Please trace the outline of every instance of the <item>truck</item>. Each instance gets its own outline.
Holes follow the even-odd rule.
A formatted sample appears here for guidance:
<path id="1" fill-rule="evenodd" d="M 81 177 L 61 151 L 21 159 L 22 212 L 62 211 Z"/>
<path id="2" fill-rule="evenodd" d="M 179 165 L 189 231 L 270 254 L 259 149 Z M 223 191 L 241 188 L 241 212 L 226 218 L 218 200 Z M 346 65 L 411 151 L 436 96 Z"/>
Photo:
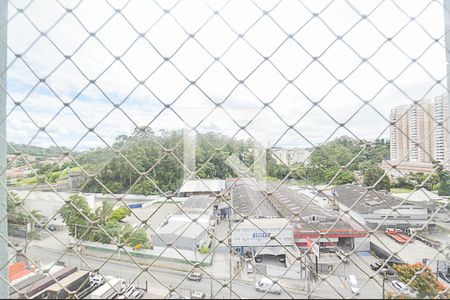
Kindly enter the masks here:
<path id="1" fill-rule="evenodd" d="M 69 295 L 68 291 L 70 292 L 74 291 L 79 292 L 83 291 L 83 289 L 89 285 L 89 278 L 90 272 L 82 270 L 83 271 L 78 271 L 66 277 L 60 281 L 56 282 L 46 290 L 45 295 L 46 299 L 66 299 Z"/>
<path id="2" fill-rule="evenodd" d="M 88 295 L 83 299 L 111 299 L 117 295 L 117 293 L 121 292 L 122 288 L 124 287 L 124 283 L 123 279 L 112 277 L 114 278 L 109 278 L 106 283 L 105 283 L 100 287 L 92 292 L 92 293 Z"/>
<path id="3" fill-rule="evenodd" d="M 66 267 L 56 272 L 51 276 L 47 276 L 39 280 L 29 287 L 25 294 L 26 298 L 34 298 L 36 297 L 46 289 L 56 282 L 54 281 L 56 280 L 60 280 L 68 276 L 73 273 L 74 273 L 78 270 L 77 267 Z"/>
<path id="4" fill-rule="evenodd" d="M 17 291 L 22 292 L 26 291 L 27 288 L 38 281 L 46 277 L 44 274 L 37 273 L 30 277 L 16 284 L 12 287 L 9 288 L 9 293 L 10 299 L 13 299 L 19 296 Z"/>
<path id="5" fill-rule="evenodd" d="M 417 229 L 413 228 L 408 228 L 404 230 L 406 234 L 411 237 L 414 235 L 414 238 L 420 241 L 433 248 L 439 248 L 441 245 L 441 243 L 426 236 L 422 233 L 417 231 Z"/>
<path id="6" fill-rule="evenodd" d="M 387 228 L 386 227 L 385 234 L 393 239 L 400 244 L 411 243 L 415 240 L 412 239 L 407 235 L 403 233 L 401 229 L 391 228 Z"/>

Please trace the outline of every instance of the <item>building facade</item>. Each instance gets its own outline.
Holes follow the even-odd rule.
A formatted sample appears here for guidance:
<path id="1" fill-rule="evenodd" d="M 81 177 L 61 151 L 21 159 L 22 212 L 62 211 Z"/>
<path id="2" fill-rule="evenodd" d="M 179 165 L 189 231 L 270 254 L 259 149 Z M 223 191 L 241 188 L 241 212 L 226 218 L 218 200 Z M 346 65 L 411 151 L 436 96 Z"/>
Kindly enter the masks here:
<path id="1" fill-rule="evenodd" d="M 271 152 L 276 160 L 277 164 L 282 164 L 282 163 L 288 166 L 290 166 L 296 164 L 302 164 L 307 165 L 309 161 L 309 157 L 311 153 L 311 151 L 306 149 L 300 148 L 293 148 L 289 149 L 285 148 L 278 147 L 271 149 Z"/>
<path id="2" fill-rule="evenodd" d="M 401 161 L 405 161 L 421 163 L 428 163 L 434 160 L 445 162 L 448 158 L 448 105 L 447 96 L 438 96 L 433 101 L 423 100 L 411 105 L 404 105 L 396 107 L 391 110 L 390 117 L 391 126 L 390 135 L 390 139 L 391 143 L 390 147 L 391 161 L 396 162 Z"/>

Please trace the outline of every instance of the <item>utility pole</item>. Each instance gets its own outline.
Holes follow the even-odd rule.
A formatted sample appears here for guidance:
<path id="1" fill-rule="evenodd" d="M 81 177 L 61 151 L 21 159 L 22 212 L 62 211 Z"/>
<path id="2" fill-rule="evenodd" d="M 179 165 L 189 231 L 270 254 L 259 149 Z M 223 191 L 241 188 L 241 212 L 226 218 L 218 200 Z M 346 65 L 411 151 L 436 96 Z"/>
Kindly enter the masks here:
<path id="1" fill-rule="evenodd" d="M 5 170 L 7 165 L 6 156 L 7 149 L 6 142 L 6 97 L 7 77 L 6 73 L 7 69 L 7 34 L 8 12 L 8 1 L 2 0 L 0 3 L 0 121 L 0 169 L 1 173 L 0 180 L 3 186 L 6 187 L 6 174 Z M 0 188 L 0 234 L 6 237 L 8 236 L 7 229 L 7 194 L 5 188 Z M 0 266 L 2 266 L 0 270 L 0 277 L 4 278 L 8 278 L 8 258 L 9 258 L 7 242 L 5 239 L 0 238 Z M 9 290 L 8 283 L 1 279 L 0 284 L 0 298 L 7 299 L 9 298 Z"/>
<path id="2" fill-rule="evenodd" d="M 233 251 L 231 245 L 229 245 L 230 251 L 230 258 L 229 260 L 230 264 L 229 269 L 230 267 L 230 274 L 229 291 L 229 299 L 232 299 L 232 284 L 233 262 Z M 231 232 L 231 218 L 228 219 L 229 227 L 229 231 L 228 236 Z"/>
<path id="3" fill-rule="evenodd" d="M 210 275 L 210 299 L 214 298 L 213 297 L 213 289 L 212 278 Z"/>

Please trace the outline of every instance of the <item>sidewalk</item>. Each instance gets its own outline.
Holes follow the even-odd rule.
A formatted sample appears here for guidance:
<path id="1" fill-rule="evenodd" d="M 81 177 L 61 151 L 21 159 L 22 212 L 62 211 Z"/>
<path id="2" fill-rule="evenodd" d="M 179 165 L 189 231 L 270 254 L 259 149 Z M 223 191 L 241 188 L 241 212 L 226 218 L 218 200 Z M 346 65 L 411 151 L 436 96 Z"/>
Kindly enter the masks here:
<path id="1" fill-rule="evenodd" d="M 38 247 L 52 249 L 62 251 L 66 250 L 67 246 L 69 246 L 72 241 L 73 243 L 73 238 L 69 235 L 67 230 L 62 230 L 64 231 L 56 231 L 52 233 L 58 238 L 51 236 L 42 240 L 34 240 L 30 242 L 30 246 L 31 245 Z"/>

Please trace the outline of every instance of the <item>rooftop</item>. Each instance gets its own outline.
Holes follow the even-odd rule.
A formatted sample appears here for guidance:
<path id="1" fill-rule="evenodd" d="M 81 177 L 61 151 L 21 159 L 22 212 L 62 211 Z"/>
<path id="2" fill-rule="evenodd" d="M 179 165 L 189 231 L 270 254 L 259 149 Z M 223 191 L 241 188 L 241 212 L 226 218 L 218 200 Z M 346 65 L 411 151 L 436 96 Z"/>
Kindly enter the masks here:
<path id="1" fill-rule="evenodd" d="M 202 180 L 189 180 L 184 182 L 179 191 L 181 193 L 185 193 L 206 192 L 220 192 L 224 190 L 225 188 L 225 182 L 224 180 L 214 179 L 204 179 Z"/>
<path id="2" fill-rule="evenodd" d="M 183 203 L 182 208 L 183 212 L 179 210 L 178 214 L 183 214 L 185 213 L 190 216 L 193 215 L 199 215 L 208 214 L 207 212 L 211 210 L 212 210 L 213 206 L 212 205 L 215 200 L 215 198 L 207 196 L 191 196 Z"/>
<path id="3" fill-rule="evenodd" d="M 251 179 L 241 179 L 232 187 L 232 205 L 235 210 L 240 214 L 246 216 L 250 216 L 255 218 L 264 217 L 280 217 L 280 216 L 272 205 L 270 201 L 266 196 L 263 191 L 263 187 L 259 186 L 257 182 Z"/>
<path id="4" fill-rule="evenodd" d="M 413 203 L 407 202 L 402 203 L 402 199 L 393 196 L 387 193 L 370 190 L 364 187 L 350 184 L 338 186 L 334 188 L 335 193 L 334 195 L 336 200 L 340 203 L 349 208 L 352 207 L 353 210 L 363 214 L 368 214 L 380 209 L 387 209 L 400 206 L 403 207 L 410 207 L 417 206 Z"/>
<path id="5" fill-rule="evenodd" d="M 184 215 L 172 215 L 166 219 L 156 231 L 160 235 L 173 235 L 177 237 L 181 235 L 185 237 L 196 238 L 194 237 L 199 236 L 209 227 L 209 217 L 207 216 L 193 215 L 189 217 L 194 218 L 198 218 L 197 222 L 194 223 L 192 220 Z"/>

